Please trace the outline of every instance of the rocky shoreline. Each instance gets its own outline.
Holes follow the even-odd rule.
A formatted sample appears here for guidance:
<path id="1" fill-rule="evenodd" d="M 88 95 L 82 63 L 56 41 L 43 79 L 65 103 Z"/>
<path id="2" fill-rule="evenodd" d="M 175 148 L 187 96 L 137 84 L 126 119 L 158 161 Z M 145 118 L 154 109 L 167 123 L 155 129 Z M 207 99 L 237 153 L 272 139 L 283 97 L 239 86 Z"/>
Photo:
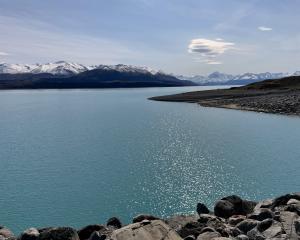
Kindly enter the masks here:
<path id="1" fill-rule="evenodd" d="M 241 87 L 235 87 L 228 89 L 224 89 L 190 92 L 179 94 L 164 96 L 153 97 L 149 100 L 163 101 L 186 102 L 197 103 L 205 107 L 213 107 L 233 109 L 252 111 L 270 113 L 289 115 L 295 115 L 300 116 L 300 77 L 296 76 L 277 80 L 268 80 L 251 84 Z"/>
<path id="2" fill-rule="evenodd" d="M 300 116 L 300 90 L 286 91 L 257 91 L 255 90 L 243 91 L 236 89 L 231 89 L 227 90 L 215 90 L 199 92 L 191 92 L 174 95 L 154 97 L 149 100 L 164 101 L 197 103 L 204 107 L 212 107 L 232 109 L 261 112 L 277 114 L 292 115 Z"/>
<path id="3" fill-rule="evenodd" d="M 271 239 L 278 240 L 295 239 L 300 239 L 300 193 L 294 193 L 281 196 L 274 199 L 268 199 L 260 202 L 256 202 L 242 199 L 240 197 L 233 195 L 223 198 L 215 203 L 213 211 L 209 210 L 203 203 L 198 203 L 196 207 L 196 214 L 187 216 L 183 215 L 178 215 L 165 219 L 161 219 L 151 215 L 142 214 L 133 218 L 132 224 L 123 226 L 120 220 L 114 217 L 109 219 L 105 225 L 99 224 L 88 225 L 78 230 L 70 227 L 60 227 L 30 228 L 26 230 L 17 237 L 7 227 L 0 227 L 0 240 L 103 240 L 204 240 L 227 240 L 231 239 L 242 240 L 263 240 Z"/>

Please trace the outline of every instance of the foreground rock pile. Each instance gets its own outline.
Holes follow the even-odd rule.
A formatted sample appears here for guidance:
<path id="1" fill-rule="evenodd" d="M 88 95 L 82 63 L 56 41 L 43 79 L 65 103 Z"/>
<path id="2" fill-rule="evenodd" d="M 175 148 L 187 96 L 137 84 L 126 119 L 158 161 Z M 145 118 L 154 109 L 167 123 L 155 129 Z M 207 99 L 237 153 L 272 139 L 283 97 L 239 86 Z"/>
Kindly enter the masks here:
<path id="1" fill-rule="evenodd" d="M 256 203 L 252 201 L 244 200 L 234 195 L 223 198 L 216 203 L 212 212 L 202 203 L 197 204 L 197 214 L 188 216 L 182 215 L 173 216 L 167 219 L 160 219 L 154 216 L 148 215 L 139 215 L 133 219 L 133 223 L 123 227 L 120 220 L 116 218 L 109 219 L 105 225 L 96 224 L 87 226 L 79 230 L 76 230 L 70 227 L 44 228 L 40 229 L 32 228 L 25 230 L 19 237 L 15 237 L 13 233 L 8 229 L 4 227 L 0 227 L 0 240 L 108 240 L 211 240 L 224 240 L 228 239 L 247 240 L 258 240 L 271 239 L 278 240 L 295 239 L 300 239 L 300 193 L 294 193 Z"/>

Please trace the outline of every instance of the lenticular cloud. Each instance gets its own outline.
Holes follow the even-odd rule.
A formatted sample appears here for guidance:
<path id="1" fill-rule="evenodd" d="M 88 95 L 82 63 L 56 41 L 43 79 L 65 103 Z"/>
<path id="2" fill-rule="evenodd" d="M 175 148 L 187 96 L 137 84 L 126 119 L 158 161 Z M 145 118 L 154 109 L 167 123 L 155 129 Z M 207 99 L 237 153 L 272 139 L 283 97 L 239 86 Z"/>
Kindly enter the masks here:
<path id="1" fill-rule="evenodd" d="M 226 51 L 230 49 L 232 49 L 235 44 L 230 42 L 220 41 L 221 40 L 218 41 L 206 39 L 199 38 L 199 39 L 192 39 L 188 47 L 188 51 L 191 53 L 198 53 L 202 55 L 202 56 L 211 57 L 215 57 L 222 54 Z"/>

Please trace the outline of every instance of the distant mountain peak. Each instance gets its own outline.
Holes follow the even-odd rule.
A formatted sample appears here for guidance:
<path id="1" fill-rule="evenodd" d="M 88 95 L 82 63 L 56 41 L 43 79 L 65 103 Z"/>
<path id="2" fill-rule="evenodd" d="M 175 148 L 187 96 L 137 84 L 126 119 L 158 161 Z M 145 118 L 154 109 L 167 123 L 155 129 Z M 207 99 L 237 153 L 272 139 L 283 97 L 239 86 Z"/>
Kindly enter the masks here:
<path id="1" fill-rule="evenodd" d="M 269 72 L 259 73 L 254 73 L 248 72 L 241 74 L 231 75 L 233 74 L 228 74 L 217 71 L 216 71 L 205 76 L 203 75 L 185 76 L 181 75 L 177 76 L 176 77 L 182 80 L 190 80 L 195 82 L 201 85 L 220 84 L 246 84 L 252 82 L 260 81 L 268 79 L 274 79 L 295 75 L 300 75 L 300 71 L 297 71 L 293 73 L 273 73 Z"/>

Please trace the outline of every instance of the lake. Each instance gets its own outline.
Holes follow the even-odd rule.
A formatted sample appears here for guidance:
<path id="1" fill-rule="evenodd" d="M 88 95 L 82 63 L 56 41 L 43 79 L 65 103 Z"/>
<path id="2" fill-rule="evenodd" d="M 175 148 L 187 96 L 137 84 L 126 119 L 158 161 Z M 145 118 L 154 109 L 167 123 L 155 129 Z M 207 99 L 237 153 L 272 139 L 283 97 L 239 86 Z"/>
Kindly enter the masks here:
<path id="1" fill-rule="evenodd" d="M 163 217 L 179 213 L 193 213 L 197 203 L 202 202 L 211 207 L 217 199 L 234 193 L 245 198 L 258 200 L 300 190 L 300 118 L 260 113 L 224 109 L 204 108 L 196 104 L 147 101 L 148 97 L 209 88 L 205 87 L 188 87 L 183 88 L 114 89 L 100 90 L 56 90 L 4 91 L 0 92 L 0 162 L 1 175 L 0 188 L 0 225 L 5 225 L 17 233 L 32 226 L 37 227 L 66 225 L 78 228 L 92 223 L 103 223 L 112 216 L 117 216 L 125 223 L 129 223 L 133 217 L 139 213 L 149 213 Z"/>

